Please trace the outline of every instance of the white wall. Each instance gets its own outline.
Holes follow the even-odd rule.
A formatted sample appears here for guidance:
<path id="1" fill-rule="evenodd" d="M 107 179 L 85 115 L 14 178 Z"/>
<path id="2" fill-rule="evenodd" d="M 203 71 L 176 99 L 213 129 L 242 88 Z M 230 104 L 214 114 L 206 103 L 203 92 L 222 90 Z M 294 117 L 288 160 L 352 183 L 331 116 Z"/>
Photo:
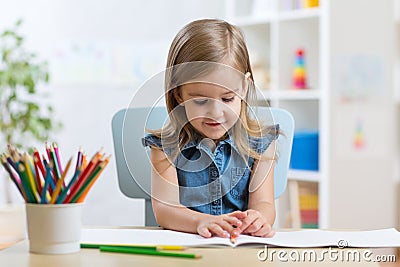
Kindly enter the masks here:
<path id="1" fill-rule="evenodd" d="M 91 74 L 89 81 L 63 82 L 62 73 L 54 71 L 58 64 L 54 52 L 58 47 L 75 43 L 100 45 L 106 53 L 120 44 L 126 49 L 138 49 L 134 53 L 149 55 L 152 69 L 147 69 L 147 74 L 160 72 L 166 61 L 169 44 L 173 37 L 182 26 L 192 20 L 205 17 L 222 17 L 224 10 L 223 1 L 203 0 L 174 0 L 170 1 L 108 0 L 104 1 L 84 0 L 34 0 L 16 0 L 10 1 L 0 0 L 0 31 L 12 25 L 19 18 L 23 18 L 24 22 L 21 32 L 27 39 L 27 46 L 49 62 L 50 72 L 57 77 L 41 90 L 49 93 L 56 112 L 56 119 L 62 122 L 64 126 L 62 130 L 54 135 L 54 141 L 58 142 L 63 162 L 76 153 L 80 145 L 90 156 L 102 146 L 107 154 L 114 154 L 111 131 L 111 118 L 116 111 L 127 106 L 139 84 L 145 81 L 149 76 L 131 83 L 113 80 L 113 75 L 106 79 L 99 74 L 98 81 L 92 70 L 84 70 Z M 84 224 L 105 225 L 143 225 L 143 202 L 126 198 L 118 190 L 115 162 L 111 162 L 91 191 L 86 200 L 84 216 Z M 45 147 L 39 147 L 42 151 Z M 4 196 L 0 202 L 4 201 Z"/>
<path id="2" fill-rule="evenodd" d="M 329 195 L 330 199 L 329 210 L 329 227 L 338 229 L 342 228 L 371 229 L 393 227 L 396 222 L 396 185 L 393 171 L 395 167 L 396 146 L 398 138 L 396 134 L 396 123 L 393 84 L 394 79 L 392 70 L 394 65 L 394 41 L 393 5 L 391 1 L 336 0 L 329 2 L 330 14 L 330 69 L 332 70 L 329 103 L 331 124 L 330 154 L 331 162 L 330 166 Z M 345 71 L 340 70 L 346 64 L 350 67 L 348 55 L 359 60 L 365 60 L 364 66 L 369 64 L 377 67 L 373 74 L 365 77 L 365 84 L 362 88 L 364 98 L 351 99 L 346 103 L 340 100 L 341 91 L 353 89 L 340 79 Z M 346 132 L 352 132 L 350 122 L 354 123 L 355 119 L 361 120 L 366 142 L 365 149 L 357 152 L 346 149 L 349 145 Z M 363 5 L 363 12 L 358 13 L 356 20 L 352 11 Z M 351 73 L 357 78 L 357 69 L 352 69 Z M 368 93 L 368 86 L 374 89 Z M 363 31 L 364 28 L 369 28 L 368 32 Z"/>

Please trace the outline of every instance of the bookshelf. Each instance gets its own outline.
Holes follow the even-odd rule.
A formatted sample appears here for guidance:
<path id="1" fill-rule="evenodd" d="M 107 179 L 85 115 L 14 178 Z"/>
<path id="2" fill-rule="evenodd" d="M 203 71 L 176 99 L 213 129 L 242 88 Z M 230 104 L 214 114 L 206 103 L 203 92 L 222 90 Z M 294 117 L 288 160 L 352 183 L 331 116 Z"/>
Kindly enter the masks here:
<path id="1" fill-rule="evenodd" d="M 289 217 L 288 215 L 284 226 L 288 227 L 299 228 L 319 228 L 319 205 L 318 182 L 303 181 L 293 180 L 288 181 L 288 190 L 290 197 L 289 201 L 290 203 Z"/>
<path id="2" fill-rule="evenodd" d="M 393 3 L 389 0 L 383 6 L 381 0 L 364 1 L 354 0 L 323 0 L 315 1 L 271 0 L 257 1 L 226 0 L 226 19 L 243 30 L 248 46 L 256 85 L 260 90 L 258 98 L 267 98 L 272 106 L 286 109 L 294 115 L 297 130 L 308 129 L 317 130 L 319 134 L 319 171 L 289 170 L 289 184 L 284 196 L 277 200 L 277 227 L 287 227 L 288 215 L 294 209 L 290 194 L 298 194 L 305 188 L 313 189 L 318 194 L 318 227 L 323 228 L 363 228 L 393 226 L 395 217 L 394 207 L 393 176 L 394 162 L 385 160 L 396 155 L 391 147 L 395 142 L 394 136 L 389 133 L 382 137 L 377 137 L 371 127 L 379 127 L 384 122 L 365 123 L 365 137 L 372 146 L 359 151 L 352 144 L 350 127 L 354 126 L 359 115 L 364 121 L 370 115 L 377 119 L 372 103 L 377 99 L 374 106 L 380 109 L 379 116 L 383 116 L 386 123 L 395 123 L 393 96 L 393 78 L 391 72 L 378 73 L 381 83 L 375 85 L 378 89 L 362 96 L 364 100 L 351 96 L 351 87 L 343 81 L 344 73 L 359 75 L 356 69 L 341 70 L 353 61 L 370 64 L 373 68 L 392 69 L 392 53 Z M 300 48 L 304 50 L 307 89 L 292 89 L 292 81 L 294 68 L 295 52 Z M 379 215 L 368 214 L 369 207 L 363 203 L 370 203 L 370 192 L 379 187 L 376 200 L 372 206 L 377 210 L 384 205 L 386 211 L 378 211 Z M 319 2 L 317 6 L 304 7 L 304 3 Z M 378 161 L 380 165 L 380 173 L 372 169 Z M 339 143 L 336 136 L 341 136 L 348 144 Z M 375 181 L 378 176 L 383 177 L 384 185 Z M 374 148 L 383 150 L 380 155 L 374 155 Z M 385 147 L 381 146 L 382 138 L 390 145 Z M 350 95 L 349 102 L 342 101 Z M 368 110 L 362 116 L 360 110 Z M 369 77 L 361 77 L 367 81 Z"/>

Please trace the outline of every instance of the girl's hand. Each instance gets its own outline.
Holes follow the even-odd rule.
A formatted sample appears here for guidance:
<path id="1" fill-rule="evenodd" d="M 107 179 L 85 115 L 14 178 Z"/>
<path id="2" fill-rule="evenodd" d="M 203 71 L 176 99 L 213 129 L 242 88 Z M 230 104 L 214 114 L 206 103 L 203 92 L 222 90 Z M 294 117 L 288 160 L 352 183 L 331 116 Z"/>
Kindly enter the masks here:
<path id="1" fill-rule="evenodd" d="M 274 236 L 275 232 L 272 228 L 272 227 L 262 215 L 259 211 L 250 209 L 246 211 L 247 216 L 242 220 L 242 224 L 240 227 L 240 231 L 245 234 L 248 234 L 253 236 L 266 237 L 270 237 Z"/>
<path id="2" fill-rule="evenodd" d="M 246 212 L 236 211 L 231 213 L 215 216 L 211 215 L 211 216 L 204 219 L 200 220 L 197 226 L 197 231 L 201 236 L 206 237 L 217 236 L 225 238 L 229 238 L 231 236 L 238 236 L 241 232 L 239 227 L 242 225 L 242 221 L 246 218 Z"/>

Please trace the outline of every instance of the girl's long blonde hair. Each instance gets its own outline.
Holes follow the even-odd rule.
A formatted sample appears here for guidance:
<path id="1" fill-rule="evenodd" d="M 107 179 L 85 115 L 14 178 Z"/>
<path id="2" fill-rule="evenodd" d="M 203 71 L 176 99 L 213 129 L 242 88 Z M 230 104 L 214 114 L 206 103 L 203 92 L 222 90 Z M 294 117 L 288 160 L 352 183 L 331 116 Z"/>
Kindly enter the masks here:
<path id="1" fill-rule="evenodd" d="M 247 92 L 244 98 L 241 102 L 241 110 L 238 120 L 229 132 L 234 136 L 234 140 L 239 152 L 244 160 L 249 157 L 256 159 L 261 159 L 261 155 L 256 150 L 252 149 L 249 143 L 249 136 L 258 137 L 271 133 L 275 134 L 275 128 L 271 127 L 259 122 L 256 117 L 251 115 L 254 111 L 251 105 L 255 103 L 256 89 L 252 80 L 253 75 L 251 67 L 247 48 L 243 34 L 239 28 L 222 20 L 212 19 L 202 19 L 187 24 L 183 29 L 178 32 L 171 45 L 168 55 L 165 78 L 165 92 L 166 104 L 170 119 L 169 123 L 160 130 L 151 130 L 149 132 L 162 139 L 164 149 L 172 149 L 172 158 L 174 159 L 179 153 L 179 149 L 192 140 L 199 136 L 194 128 L 187 120 L 185 112 L 175 112 L 185 107 L 180 107 L 177 97 L 180 93 L 180 85 L 184 84 L 189 78 L 196 78 L 192 75 L 200 76 L 207 72 L 210 72 L 210 62 L 217 63 L 222 63 L 227 65 L 243 74 L 250 73 Z M 191 68 L 189 74 L 185 64 L 196 62 L 195 69 Z"/>

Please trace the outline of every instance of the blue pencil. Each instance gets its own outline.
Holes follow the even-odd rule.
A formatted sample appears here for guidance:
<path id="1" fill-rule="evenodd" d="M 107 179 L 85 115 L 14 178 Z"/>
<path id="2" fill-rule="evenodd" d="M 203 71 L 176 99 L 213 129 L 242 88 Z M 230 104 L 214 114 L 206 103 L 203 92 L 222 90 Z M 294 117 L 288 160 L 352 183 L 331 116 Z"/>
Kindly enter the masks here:
<path id="1" fill-rule="evenodd" d="M 82 168 L 80 165 L 76 171 L 73 177 L 65 189 L 63 189 L 62 193 L 60 195 L 57 199 L 56 203 L 58 204 L 62 204 L 66 197 L 68 193 L 68 192 L 72 186 L 76 181 L 80 173 L 81 173 Z"/>
<path id="2" fill-rule="evenodd" d="M 41 204 L 47 204 L 47 200 L 46 196 L 47 192 L 47 187 L 48 189 L 49 183 L 51 183 L 53 179 L 51 172 L 52 174 L 52 169 L 49 165 L 45 159 L 44 162 L 43 160 L 46 170 L 46 174 L 45 181 L 42 192 L 41 200 Z"/>

